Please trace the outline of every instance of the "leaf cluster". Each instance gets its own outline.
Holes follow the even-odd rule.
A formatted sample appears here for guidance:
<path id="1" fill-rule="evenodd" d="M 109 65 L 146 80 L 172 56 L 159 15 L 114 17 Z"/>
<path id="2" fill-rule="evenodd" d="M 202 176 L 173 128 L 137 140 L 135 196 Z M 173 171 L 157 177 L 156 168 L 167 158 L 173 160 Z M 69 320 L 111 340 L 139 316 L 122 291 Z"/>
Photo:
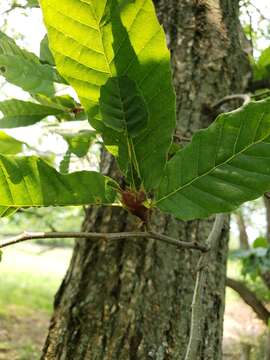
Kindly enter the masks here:
<path id="1" fill-rule="evenodd" d="M 221 114 L 209 128 L 196 133 L 188 146 L 179 146 L 172 141 L 176 124 L 176 107 L 169 53 L 164 32 L 156 17 L 154 6 L 151 0 L 93 0 L 89 2 L 63 0 L 59 1 L 41 0 L 41 7 L 48 33 L 41 43 L 40 57 L 18 47 L 15 42 L 4 34 L 0 32 L 0 70 L 5 79 L 30 93 L 32 100 L 27 102 L 13 99 L 0 103 L 1 118 L 0 127 L 9 128 L 32 125 L 50 115 L 61 121 L 87 118 L 93 130 L 63 135 L 70 147 L 61 165 L 62 175 L 39 158 L 19 158 L 0 155 L 0 205 L 5 209 L 34 206 L 106 204 L 117 203 L 145 221 L 149 209 L 155 207 L 184 220 L 207 217 L 215 213 L 228 212 L 238 207 L 241 203 L 258 197 L 270 189 L 270 99 L 251 103 L 231 113 Z M 81 156 L 85 155 L 97 133 L 101 136 L 104 146 L 116 159 L 125 182 L 125 188 L 110 178 L 95 172 L 87 171 L 69 174 L 68 167 L 71 153 Z M 70 85 L 77 91 L 80 104 L 69 95 L 57 96 L 55 91 L 57 84 Z M 257 66 L 266 68 L 265 60 L 260 58 Z"/>
<path id="2" fill-rule="evenodd" d="M 263 274 L 269 271 L 270 267 L 270 248 L 267 239 L 263 237 L 258 237 L 253 243 L 252 248 L 245 250 L 239 250 L 235 251 L 231 254 L 231 258 L 240 260 L 242 265 L 241 272 L 243 276 L 250 276 L 251 280 L 254 281 Z"/>

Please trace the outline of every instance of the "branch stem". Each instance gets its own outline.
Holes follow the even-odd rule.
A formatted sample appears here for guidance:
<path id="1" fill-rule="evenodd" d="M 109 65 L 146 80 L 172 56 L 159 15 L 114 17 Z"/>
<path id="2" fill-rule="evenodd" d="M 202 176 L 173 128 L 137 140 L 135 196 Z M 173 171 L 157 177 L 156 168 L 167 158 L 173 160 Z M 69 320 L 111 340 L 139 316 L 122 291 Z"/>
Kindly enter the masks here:
<path id="1" fill-rule="evenodd" d="M 209 261 L 209 253 L 207 254 L 202 254 L 199 260 L 197 267 L 197 273 L 194 290 L 191 308 L 192 308 L 191 317 L 191 326 L 190 330 L 189 341 L 186 352 L 185 360 L 197 360 L 198 356 L 197 352 L 198 346 L 201 340 L 201 320 L 203 312 L 202 303 L 202 291 L 206 281 L 206 272 L 204 271 L 208 261 Z M 210 250 L 213 249 L 221 233 L 226 217 L 224 214 L 216 215 L 215 221 L 212 229 L 206 241 L 206 245 Z"/>
<path id="2" fill-rule="evenodd" d="M 250 95 L 246 94 L 232 94 L 234 95 L 230 95 L 226 96 L 218 101 L 218 102 L 213 105 L 212 108 L 214 109 L 218 108 L 225 103 L 235 100 L 242 100 L 243 102 L 242 106 L 243 106 L 249 103 L 251 99 Z"/>
<path id="3" fill-rule="evenodd" d="M 208 250 L 207 246 L 201 245 L 196 242 L 184 242 L 158 233 L 152 232 L 131 232 L 109 233 L 100 233 L 78 232 L 24 232 L 20 234 L 11 238 L 7 239 L 2 243 L 0 243 L 0 249 L 13 245 L 31 240 L 38 239 L 68 238 L 86 239 L 93 240 L 98 240 L 98 239 L 110 241 L 110 240 L 133 239 L 141 238 L 152 239 L 158 240 L 177 247 L 182 248 L 198 250 L 202 252 L 207 252 Z"/>
<path id="4" fill-rule="evenodd" d="M 267 327 L 269 322 L 270 316 L 270 312 L 264 304 L 257 297 L 255 293 L 248 288 L 244 282 L 230 278 L 226 278 L 226 285 L 238 293 L 240 296 L 245 302 L 247 304 L 251 307 L 258 317 L 258 318 L 262 320 Z"/>

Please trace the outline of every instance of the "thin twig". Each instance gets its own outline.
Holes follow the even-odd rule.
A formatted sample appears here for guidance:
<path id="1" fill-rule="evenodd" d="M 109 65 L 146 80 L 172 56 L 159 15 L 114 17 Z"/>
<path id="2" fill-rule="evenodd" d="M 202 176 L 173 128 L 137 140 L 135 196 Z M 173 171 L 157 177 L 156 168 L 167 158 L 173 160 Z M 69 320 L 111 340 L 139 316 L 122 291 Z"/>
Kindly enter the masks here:
<path id="1" fill-rule="evenodd" d="M 218 108 L 225 103 L 235 100 L 239 99 L 243 101 L 242 107 L 243 106 L 247 104 L 251 101 L 251 99 L 250 95 L 246 94 L 234 94 L 232 95 L 228 95 L 221 99 L 216 103 L 212 106 L 212 109 L 214 109 Z"/>
<path id="2" fill-rule="evenodd" d="M 270 21 L 270 17 L 268 17 L 264 14 L 263 13 L 258 7 L 251 2 L 250 1 L 249 5 L 252 6 L 259 15 L 262 21 L 263 20 Z"/>
<path id="3" fill-rule="evenodd" d="M 8 9 L 4 11 L 0 14 L 1 16 L 6 15 L 7 15 L 11 12 L 16 9 L 21 9 L 26 10 L 27 8 L 28 7 L 23 5 L 17 4 L 12 5 L 9 9 Z"/>
<path id="4" fill-rule="evenodd" d="M 177 247 L 182 248 L 198 250 L 202 252 L 207 252 L 209 247 L 201 245 L 196 242 L 185 242 L 163 235 L 153 232 L 131 232 L 109 233 L 100 233 L 78 232 L 24 232 L 16 236 L 8 239 L 0 245 L 0 249 L 16 244 L 27 241 L 37 239 L 67 238 L 77 238 L 97 240 L 99 239 L 106 240 L 134 239 L 139 238 L 145 238 L 158 240 Z"/>
<path id="5" fill-rule="evenodd" d="M 187 137 L 183 136 L 180 134 L 175 133 L 174 136 L 175 139 L 180 141 L 183 142 L 181 141 L 185 142 L 189 142 L 191 141 L 191 137 Z"/>
<path id="6" fill-rule="evenodd" d="M 189 340 L 186 353 L 185 360 L 198 360 L 197 353 L 198 346 L 201 340 L 201 319 L 202 309 L 201 305 L 202 299 L 202 290 L 206 280 L 206 274 L 204 270 L 206 265 L 209 260 L 209 256 L 205 255 L 202 255 L 199 260 L 197 269 L 197 273 L 194 291 L 192 303 L 191 326 Z M 214 246 L 218 239 L 221 233 L 226 217 L 227 216 L 223 214 L 217 215 L 212 229 L 206 241 L 206 246 L 211 250 Z"/>

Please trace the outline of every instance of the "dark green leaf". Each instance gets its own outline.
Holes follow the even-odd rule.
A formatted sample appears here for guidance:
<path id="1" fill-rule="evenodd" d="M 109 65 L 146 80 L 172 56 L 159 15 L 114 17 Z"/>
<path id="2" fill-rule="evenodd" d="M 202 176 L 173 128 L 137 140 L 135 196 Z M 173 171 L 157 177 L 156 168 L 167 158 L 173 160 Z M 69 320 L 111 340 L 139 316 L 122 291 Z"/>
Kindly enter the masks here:
<path id="1" fill-rule="evenodd" d="M 60 173 L 64 174 L 68 174 L 69 172 L 70 163 L 71 157 L 71 153 L 69 149 L 68 149 L 65 154 L 60 164 Z"/>
<path id="2" fill-rule="evenodd" d="M 56 108 L 64 111 L 61 115 L 57 116 L 60 120 L 71 121 L 76 121 L 87 120 L 87 116 L 84 110 L 71 96 L 67 95 L 58 96 L 54 97 L 49 97 L 42 95 L 39 94 L 35 96 L 35 99 L 42 104 L 47 106 Z"/>
<path id="3" fill-rule="evenodd" d="M 91 145 L 96 138 L 96 134 L 97 135 L 95 131 L 87 130 L 81 130 L 80 132 L 74 133 L 62 132 L 58 131 L 58 132 L 67 142 L 69 146 L 69 151 L 79 157 L 84 157 L 88 152 Z"/>
<path id="4" fill-rule="evenodd" d="M 251 103 L 239 110 L 226 114 L 221 115 L 208 129 L 200 131 L 194 136 L 192 142 L 182 150 L 178 151 L 174 157 L 170 160 L 165 171 L 163 179 L 156 195 L 156 205 L 162 210 L 173 214 L 177 217 L 186 220 L 206 217 L 216 213 L 229 212 L 237 208 L 243 202 L 257 198 L 270 189 L 270 98 L 266 100 Z"/>
<path id="5" fill-rule="evenodd" d="M 12 215 L 18 211 L 18 208 L 8 207 L 0 206 L 0 218 L 5 217 L 11 216 Z"/>
<path id="6" fill-rule="evenodd" d="M 0 119 L 0 128 L 11 128 L 27 126 L 34 124 L 45 118 L 50 115 L 55 115 L 63 114 L 64 110 L 56 107 L 40 105 L 40 104 L 13 99 L 0 102 L 0 112 L 2 113 L 2 117 Z"/>
<path id="7" fill-rule="evenodd" d="M 109 78 L 105 85 L 102 86 L 100 92 L 100 107 L 102 119 L 106 126 L 110 127 L 115 130 L 121 132 L 125 132 L 124 136 L 128 136 L 135 137 L 145 130 L 148 124 L 148 113 L 146 105 L 135 82 L 126 76 Z"/>
<path id="8" fill-rule="evenodd" d="M 41 61 L 53 66 L 55 66 L 55 61 L 51 52 L 49 48 L 48 39 L 47 33 L 42 40 L 40 46 L 40 59 Z"/>

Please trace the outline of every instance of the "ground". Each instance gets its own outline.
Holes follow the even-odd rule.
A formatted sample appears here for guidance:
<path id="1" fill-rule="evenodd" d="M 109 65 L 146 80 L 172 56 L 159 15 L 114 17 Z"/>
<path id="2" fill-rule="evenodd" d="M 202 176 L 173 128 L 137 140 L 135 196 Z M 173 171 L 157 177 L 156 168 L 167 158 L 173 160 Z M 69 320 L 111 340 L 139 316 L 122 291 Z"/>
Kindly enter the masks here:
<path id="1" fill-rule="evenodd" d="M 15 246 L 6 250 L 3 255 L 3 260 L 0 267 L 0 360 L 35 360 L 39 359 L 41 349 L 46 337 L 52 306 L 53 296 L 66 270 L 72 251 L 68 249 L 57 249 L 48 251 L 36 245 L 27 244 Z M 224 328 L 224 359 L 229 360 L 240 359 L 240 343 L 256 345 L 265 328 L 252 312 L 232 291 L 228 291 Z"/>
<path id="2" fill-rule="evenodd" d="M 21 311 L 17 307 L 12 305 L 7 308 L 7 315 L 0 315 L 0 360 L 34 360 L 39 359 L 40 352 L 48 326 L 49 315 L 41 311 L 29 312 L 28 315 L 17 315 Z"/>
<path id="3" fill-rule="evenodd" d="M 223 337 L 224 354 L 223 358 L 227 360 L 232 360 L 241 359 L 241 344 L 251 345 L 252 348 L 260 346 L 261 337 L 265 330 L 265 326 L 262 321 L 259 320 L 254 313 L 242 300 L 235 296 L 233 297 L 236 299 L 228 301 L 225 311 L 224 328 L 224 339 Z"/>
<path id="4" fill-rule="evenodd" d="M 63 277 L 69 262 L 71 251 L 70 249 L 56 249 L 52 251 L 46 251 L 46 248 L 34 245 L 26 244 L 7 249 L 3 254 L 3 259 L 0 267 L 0 360 L 35 360 L 39 359 L 40 352 L 46 336 L 52 307 L 53 297 Z"/>

